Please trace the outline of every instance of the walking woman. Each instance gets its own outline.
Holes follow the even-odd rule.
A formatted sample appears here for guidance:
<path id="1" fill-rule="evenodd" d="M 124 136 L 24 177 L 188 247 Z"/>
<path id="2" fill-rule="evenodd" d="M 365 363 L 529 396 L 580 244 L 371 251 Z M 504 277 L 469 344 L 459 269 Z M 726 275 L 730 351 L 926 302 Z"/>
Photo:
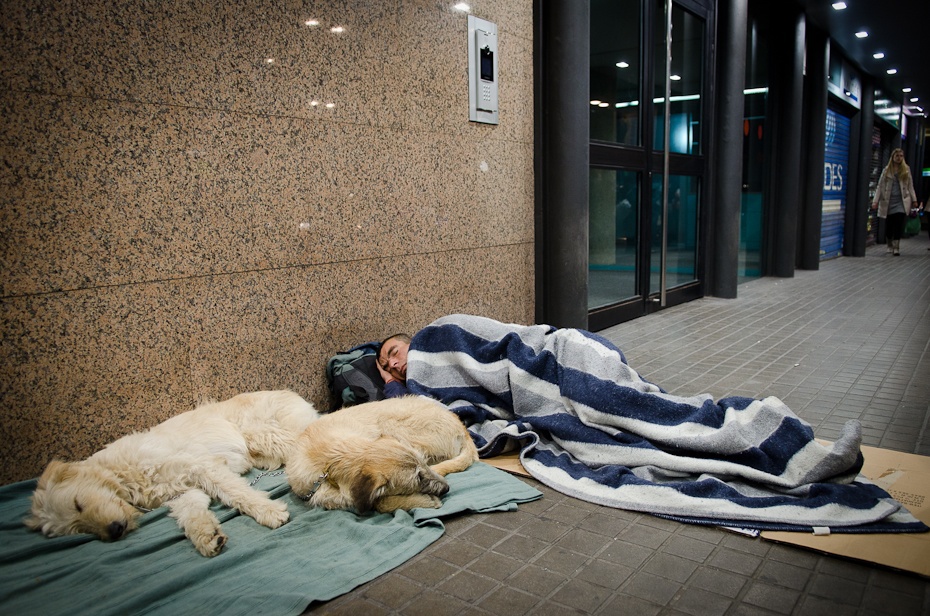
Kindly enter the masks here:
<path id="1" fill-rule="evenodd" d="M 882 172 L 872 205 L 872 209 L 877 209 L 878 218 L 886 218 L 886 235 L 888 246 L 888 252 L 892 252 L 896 256 L 900 255 L 900 239 L 902 238 L 908 213 L 917 200 L 910 169 L 904 159 L 904 153 L 902 149 L 898 148 L 892 152 L 891 158 Z"/>

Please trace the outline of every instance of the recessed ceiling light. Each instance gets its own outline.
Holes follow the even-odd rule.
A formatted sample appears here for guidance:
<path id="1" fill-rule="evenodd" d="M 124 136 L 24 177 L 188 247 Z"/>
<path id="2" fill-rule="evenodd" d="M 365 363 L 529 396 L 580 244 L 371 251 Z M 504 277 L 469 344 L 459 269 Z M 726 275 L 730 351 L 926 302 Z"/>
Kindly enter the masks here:
<path id="1" fill-rule="evenodd" d="M 627 68 L 629 67 L 629 63 L 624 61 L 621 61 L 616 63 L 616 66 L 620 68 Z"/>
<path id="2" fill-rule="evenodd" d="M 845 2 L 836 2 L 832 4 L 833 9 L 839 11 L 839 10 L 843 10 L 847 8 L 847 6 Z"/>
<path id="3" fill-rule="evenodd" d="M 887 74 L 892 75 L 896 74 L 897 73 L 897 69 L 891 68 L 886 71 Z"/>
<path id="4" fill-rule="evenodd" d="M 470 6 L 463 2 L 461 2 L 454 5 L 453 8 L 457 10 L 465 12 L 469 12 L 470 10 Z"/>
<path id="5" fill-rule="evenodd" d="M 673 81 L 677 81 L 682 79 L 680 75 L 674 74 L 669 76 L 669 79 Z"/>
<path id="6" fill-rule="evenodd" d="M 594 106 L 599 106 L 602 101 L 594 99 L 596 100 L 590 100 L 590 104 Z"/>
<path id="7" fill-rule="evenodd" d="M 919 97 L 913 97 L 909 99 L 911 101 L 909 102 L 915 103 L 919 101 Z"/>
<path id="8" fill-rule="evenodd" d="M 876 59 L 883 59 L 885 56 L 886 55 L 882 52 L 878 52 L 873 54 L 873 58 Z"/>
<path id="9" fill-rule="evenodd" d="M 855 33 L 856 38 L 864 38 L 868 37 L 868 32 L 864 31 L 860 31 Z"/>
<path id="10" fill-rule="evenodd" d="M 319 21 L 315 19 L 310 19 L 306 21 L 305 20 L 305 25 L 309 27 L 311 27 L 319 25 Z"/>
<path id="11" fill-rule="evenodd" d="M 912 90 L 912 88 L 910 87 L 906 87 L 902 89 L 902 92 L 906 93 L 910 93 Z"/>

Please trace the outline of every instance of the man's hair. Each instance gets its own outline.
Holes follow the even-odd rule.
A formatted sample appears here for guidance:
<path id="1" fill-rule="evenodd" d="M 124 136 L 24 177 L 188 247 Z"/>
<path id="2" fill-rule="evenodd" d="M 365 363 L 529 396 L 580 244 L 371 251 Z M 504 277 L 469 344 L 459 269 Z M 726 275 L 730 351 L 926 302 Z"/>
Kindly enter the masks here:
<path id="1" fill-rule="evenodd" d="M 378 346 L 377 353 L 376 357 L 380 364 L 381 357 L 380 353 L 384 345 L 391 341 L 396 339 L 400 340 L 409 345 L 411 341 L 411 337 L 407 334 L 403 333 L 398 333 L 390 336 L 384 339 Z"/>
<path id="2" fill-rule="evenodd" d="M 379 345 L 379 349 L 385 344 L 390 341 L 394 339 L 398 339 L 404 342 L 409 344 L 411 342 L 411 338 L 408 334 L 402 333 L 398 333 L 390 336 L 384 339 Z"/>

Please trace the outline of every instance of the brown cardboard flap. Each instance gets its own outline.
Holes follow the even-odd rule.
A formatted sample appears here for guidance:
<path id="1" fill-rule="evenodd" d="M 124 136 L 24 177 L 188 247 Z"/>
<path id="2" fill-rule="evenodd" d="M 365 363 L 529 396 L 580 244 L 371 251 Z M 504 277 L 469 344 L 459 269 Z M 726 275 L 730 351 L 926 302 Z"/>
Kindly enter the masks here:
<path id="1" fill-rule="evenodd" d="M 816 536 L 806 533 L 764 531 L 761 535 L 764 539 L 785 543 L 837 555 L 878 564 L 930 577 L 930 533 L 876 534 L 835 534 L 827 536 Z M 887 491 L 916 517 L 930 526 L 930 457 L 863 446 L 864 466 L 861 473 Z"/>
<path id="2" fill-rule="evenodd" d="M 522 465 L 518 452 L 502 454 L 491 458 L 482 459 L 481 461 L 500 469 L 514 474 L 529 477 L 531 476 Z"/>

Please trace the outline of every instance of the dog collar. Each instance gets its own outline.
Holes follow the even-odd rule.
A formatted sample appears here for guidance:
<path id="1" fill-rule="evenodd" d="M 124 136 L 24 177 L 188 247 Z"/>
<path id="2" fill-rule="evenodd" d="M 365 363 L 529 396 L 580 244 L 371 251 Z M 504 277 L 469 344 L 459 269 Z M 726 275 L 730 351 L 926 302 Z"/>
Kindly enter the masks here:
<path id="1" fill-rule="evenodd" d="M 305 501 L 309 501 L 321 486 L 328 476 L 328 471 L 319 476 L 318 480 L 313 484 L 308 494 L 305 496 L 298 494 L 294 493 L 300 500 Z"/>

